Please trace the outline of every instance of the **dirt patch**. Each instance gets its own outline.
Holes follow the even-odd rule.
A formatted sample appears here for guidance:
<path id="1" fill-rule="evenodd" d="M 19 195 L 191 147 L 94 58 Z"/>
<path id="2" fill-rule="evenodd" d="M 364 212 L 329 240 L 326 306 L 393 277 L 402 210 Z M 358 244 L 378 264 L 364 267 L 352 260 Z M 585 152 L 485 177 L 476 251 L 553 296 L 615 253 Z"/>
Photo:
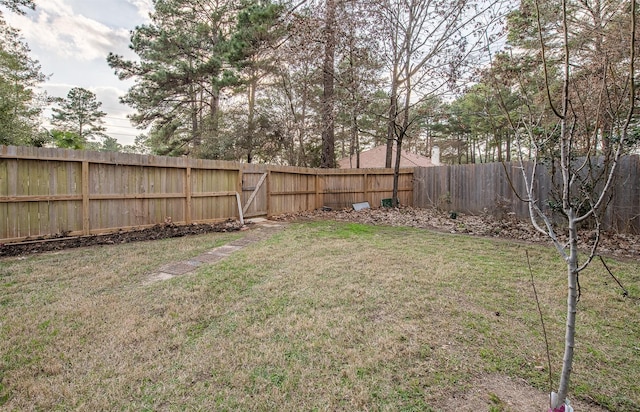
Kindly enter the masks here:
<path id="1" fill-rule="evenodd" d="M 444 232 L 465 234 L 484 237 L 499 238 L 530 243 L 551 244 L 547 236 L 536 231 L 529 221 L 520 221 L 509 216 L 499 219 L 489 214 L 477 215 L 466 215 L 458 213 L 454 216 L 434 209 L 422 209 L 407 207 L 387 208 L 365 209 L 358 211 L 350 209 L 331 211 L 318 210 L 277 216 L 271 218 L 275 220 L 296 221 L 323 220 L 327 219 L 377 225 L 400 226 L 431 229 Z M 601 255 L 640 260 L 640 235 L 634 235 L 601 231 L 598 251 Z M 582 244 L 591 244 L 596 234 L 593 230 L 583 230 L 579 233 Z M 561 232 L 558 237 L 561 241 L 565 240 Z"/>
<path id="2" fill-rule="evenodd" d="M 75 237 L 57 237 L 45 239 L 41 238 L 13 244 L 0 244 L 0 257 L 18 256 L 66 249 L 99 245 L 119 244 L 132 242 L 153 240 L 202 234 L 214 232 L 227 232 L 240 230 L 244 226 L 234 220 L 215 224 L 196 224 L 186 225 L 166 224 L 158 225 L 140 230 L 122 231 L 110 234 Z"/>
<path id="3" fill-rule="evenodd" d="M 442 407 L 446 410 L 461 412 L 472 412 L 484 410 L 495 411 L 539 412 L 543 411 L 542 405 L 548 404 L 548 394 L 530 387 L 526 381 L 501 375 L 484 375 L 475 379 L 471 384 L 471 389 L 463 393 L 453 394 Z M 600 412 L 606 410 L 598 406 L 572 400 L 571 404 L 575 410 L 586 412 Z"/>

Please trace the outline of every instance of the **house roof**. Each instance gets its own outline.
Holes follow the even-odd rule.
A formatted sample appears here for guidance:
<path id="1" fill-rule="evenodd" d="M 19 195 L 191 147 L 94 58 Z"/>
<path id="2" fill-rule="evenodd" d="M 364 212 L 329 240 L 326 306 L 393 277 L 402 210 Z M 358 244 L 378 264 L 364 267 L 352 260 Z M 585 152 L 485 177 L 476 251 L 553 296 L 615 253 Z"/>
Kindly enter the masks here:
<path id="1" fill-rule="evenodd" d="M 360 153 L 360 168 L 384 168 L 386 156 L 386 146 L 378 146 Z M 402 152 L 400 167 L 429 167 L 434 166 L 431 161 L 431 158 L 408 152 L 402 150 Z M 340 169 L 356 168 L 357 162 L 357 158 L 355 154 L 352 156 L 343 158 L 338 161 L 338 165 Z M 394 146 L 393 151 L 393 165 L 395 164 L 396 150 Z"/>

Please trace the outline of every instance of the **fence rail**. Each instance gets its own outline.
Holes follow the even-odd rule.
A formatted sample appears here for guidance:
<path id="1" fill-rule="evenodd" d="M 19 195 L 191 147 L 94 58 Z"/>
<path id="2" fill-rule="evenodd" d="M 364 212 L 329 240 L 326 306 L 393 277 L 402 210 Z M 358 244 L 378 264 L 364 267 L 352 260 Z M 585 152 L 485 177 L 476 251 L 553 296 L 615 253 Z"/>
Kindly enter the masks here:
<path id="1" fill-rule="evenodd" d="M 0 146 L 0 242 L 7 243 L 42 237 L 88 235 L 153 226 L 170 220 L 174 223 L 181 224 L 222 221 L 230 218 L 266 216 L 310 210 L 325 206 L 336 208 L 350 207 L 352 203 L 367 201 L 372 205 L 379 205 L 382 199 L 392 197 L 393 171 L 389 169 L 334 170 L 258 165 L 208 160 L 26 147 Z M 413 169 L 402 169 L 400 176 L 400 201 L 406 205 L 413 202 Z"/>

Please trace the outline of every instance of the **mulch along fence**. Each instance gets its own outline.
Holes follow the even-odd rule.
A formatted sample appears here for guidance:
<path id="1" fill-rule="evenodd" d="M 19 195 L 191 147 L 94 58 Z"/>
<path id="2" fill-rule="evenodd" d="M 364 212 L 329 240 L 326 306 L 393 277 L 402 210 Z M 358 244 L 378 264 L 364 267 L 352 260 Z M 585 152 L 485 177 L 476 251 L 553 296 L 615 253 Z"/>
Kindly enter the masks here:
<path id="1" fill-rule="evenodd" d="M 260 165 L 208 160 L 28 147 L 0 146 L 0 244 L 49 237 L 91 235 L 151 226 L 170 222 L 178 224 L 204 223 L 249 217 L 276 215 L 316 209 L 321 207 L 344 208 L 358 202 L 369 202 L 371 206 L 380 206 L 382 199 L 392 197 L 393 171 L 388 169 L 333 170 Z M 413 169 L 402 169 L 399 182 L 399 197 L 402 204 L 411 205 L 413 200 Z"/>
<path id="2" fill-rule="evenodd" d="M 526 191 L 520 165 L 516 163 L 489 163 L 487 164 L 476 164 L 441 166 L 429 168 L 417 168 L 414 173 L 414 195 L 413 206 L 422 208 L 435 207 L 448 211 L 474 214 L 489 213 L 493 215 L 504 216 L 510 214 L 520 219 L 529 219 L 528 204 L 520 200 L 512 188 L 523 197 Z M 623 156 L 618 165 L 611 194 L 612 196 L 602 220 L 602 227 L 606 230 L 612 230 L 624 233 L 640 234 L 640 155 Z M 536 183 L 534 187 L 534 194 L 539 200 L 539 205 L 547 211 L 553 201 L 549 195 L 554 187 L 551 176 L 544 167 L 539 165 L 536 171 Z M 533 163 L 526 163 L 525 167 L 530 171 Z"/>

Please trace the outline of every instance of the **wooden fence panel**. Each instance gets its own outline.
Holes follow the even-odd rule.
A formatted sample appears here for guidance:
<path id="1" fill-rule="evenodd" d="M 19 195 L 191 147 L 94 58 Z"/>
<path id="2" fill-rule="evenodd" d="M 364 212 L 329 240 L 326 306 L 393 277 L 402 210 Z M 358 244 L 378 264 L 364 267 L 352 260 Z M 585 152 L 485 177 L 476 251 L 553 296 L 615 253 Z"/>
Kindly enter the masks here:
<path id="1" fill-rule="evenodd" d="M 239 182 L 239 174 L 237 170 L 197 169 L 191 169 L 192 203 L 191 215 L 193 222 L 204 222 L 214 220 L 223 220 L 229 218 L 239 218 L 239 213 L 237 207 L 236 193 Z"/>
<path id="2" fill-rule="evenodd" d="M 320 176 L 320 184 L 323 189 L 323 206 L 329 207 L 335 209 L 347 207 L 355 203 L 367 201 L 365 194 L 366 183 L 364 175 L 342 174 L 326 174 Z"/>
<path id="3" fill-rule="evenodd" d="M 415 168 L 414 175 L 413 205 L 417 207 L 430 208 L 434 207 L 444 210 L 449 210 L 450 206 L 449 175 L 449 166 L 438 166 L 427 168 Z"/>
<path id="4" fill-rule="evenodd" d="M 383 199 L 390 199 L 393 194 L 393 169 L 351 169 L 349 170 L 328 170 L 319 176 L 323 205 L 336 209 L 349 208 L 353 203 L 368 202 L 373 207 L 380 207 Z M 402 169 L 399 175 L 398 186 L 398 197 L 402 205 L 413 205 L 413 169 Z"/>
<path id="5" fill-rule="evenodd" d="M 164 222 L 170 218 L 178 222 L 185 222 L 184 189 L 184 170 L 175 168 L 147 167 L 136 165 L 126 165 L 97 163 L 89 165 L 89 218 L 92 233 L 99 233 L 114 227 L 127 228 L 146 226 Z"/>
<path id="6" fill-rule="evenodd" d="M 82 230 L 81 202 L 82 198 L 80 193 L 81 169 L 78 164 L 72 164 L 56 161 L 40 161 L 28 159 L 9 159 L 1 158 L 0 163 L 0 239 L 24 238 L 38 236 L 42 233 L 53 234 L 63 234 L 69 232 Z"/>
<path id="7" fill-rule="evenodd" d="M 16 241 L 37 237 L 102 233 L 122 229 L 143 227 L 165 222 L 169 218 L 175 223 L 211 222 L 240 217 L 236 197 L 239 193 L 248 216 L 262 216 L 311 210 L 323 206 L 348 209 L 353 203 L 367 201 L 373 207 L 379 207 L 383 199 L 392 198 L 393 170 L 387 169 L 331 170 L 245 164 L 219 161 L 51 149 L 0 146 L 0 242 Z M 517 164 L 478 164 L 409 169 L 402 169 L 399 178 L 399 197 L 402 204 L 472 213 L 516 214 L 520 218 L 528 218 L 528 207 L 514 192 L 524 195 L 526 191 L 521 170 Z M 638 155 L 621 159 L 605 221 L 606 228 L 640 234 L 640 163 Z M 540 165 L 536 171 L 538 181 L 532 191 L 541 199 L 540 207 L 547 207 L 552 180 L 545 169 Z M 264 179 L 260 191 L 253 193 L 260 179 Z M 527 173 L 531 173 L 532 164 L 527 164 Z M 253 194 L 252 203 L 246 205 Z"/>
<path id="8" fill-rule="evenodd" d="M 402 173 L 400 173 L 398 183 L 398 196 L 399 200 L 402 205 L 413 206 L 413 168 L 410 172 L 406 171 Z M 390 198 L 392 194 L 393 184 L 390 185 L 391 191 L 387 190 L 387 191 L 379 194 L 385 194 L 386 198 Z M 374 205 L 380 205 L 379 201 L 374 203 Z"/>
<path id="9" fill-rule="evenodd" d="M 612 229 L 622 232 L 629 233 L 640 233 L 640 156 L 629 156 L 621 159 L 612 194 L 612 198 L 605 217 L 605 221 L 609 223 Z"/>
<path id="10" fill-rule="evenodd" d="M 414 175 L 415 182 L 414 203 L 415 207 L 437 207 L 443 210 L 451 210 L 471 214 L 491 213 L 500 216 L 510 213 L 521 219 L 529 219 L 528 204 L 520 200 L 519 196 L 525 199 L 527 190 L 520 165 L 516 163 L 492 163 L 488 164 L 455 165 L 426 168 L 416 168 Z M 612 193 L 612 199 L 608 206 L 602 223 L 605 229 L 616 230 L 629 233 L 640 233 L 640 157 L 635 155 L 622 158 L 618 167 Z M 539 201 L 539 207 L 546 211 L 550 208 L 549 203 L 553 201 L 551 194 L 554 182 L 544 166 L 538 165 L 535 171 L 535 183 L 532 189 L 533 194 Z M 525 172 L 527 176 L 531 176 L 533 163 L 525 163 Z M 554 216 L 558 221 L 561 216 Z"/>
<path id="11" fill-rule="evenodd" d="M 318 192 L 316 175 L 308 171 L 292 168 L 291 172 L 271 170 L 269 174 L 268 188 L 269 204 L 268 211 L 269 215 L 276 215 L 286 213 L 293 213 L 308 210 L 312 210 L 316 208 L 316 197 Z"/>

